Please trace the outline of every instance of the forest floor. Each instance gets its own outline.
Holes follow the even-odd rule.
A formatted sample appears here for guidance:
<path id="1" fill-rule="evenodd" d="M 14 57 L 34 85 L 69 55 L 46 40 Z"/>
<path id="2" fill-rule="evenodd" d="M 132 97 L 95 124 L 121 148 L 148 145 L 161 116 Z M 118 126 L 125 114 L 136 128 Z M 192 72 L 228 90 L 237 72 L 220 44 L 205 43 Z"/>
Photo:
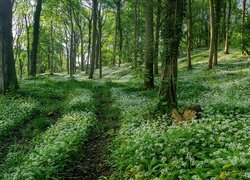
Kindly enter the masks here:
<path id="1" fill-rule="evenodd" d="M 96 107 L 97 122 L 96 127 L 91 133 L 90 137 L 87 142 L 83 145 L 83 149 L 86 149 L 82 157 L 78 161 L 78 165 L 71 168 L 67 171 L 65 179 L 85 179 L 90 180 L 101 179 L 111 175 L 112 169 L 108 163 L 108 158 L 111 153 L 109 149 L 112 141 L 117 133 L 119 129 L 119 118 L 120 110 L 116 108 L 112 107 L 112 98 L 109 85 L 106 85 L 109 83 L 103 83 L 95 86 L 95 91 L 94 98 L 96 101 L 95 107 Z"/>
<path id="2" fill-rule="evenodd" d="M 157 88 L 149 91 L 142 91 L 143 79 L 140 74 L 133 71 L 127 63 L 120 68 L 114 67 L 104 67 L 104 80 L 88 80 L 84 74 L 76 75 L 73 79 L 61 74 L 49 75 L 42 75 L 36 78 L 28 78 L 21 81 L 19 91 L 0 95 L 0 179 L 140 179 L 151 179 L 155 178 L 164 179 L 209 179 L 213 178 L 222 179 L 250 179 L 250 150 L 250 116 L 249 112 L 250 106 L 250 60 L 241 56 L 238 50 L 227 56 L 219 53 L 219 65 L 210 71 L 206 71 L 208 52 L 199 50 L 193 57 L 193 70 L 186 71 L 186 58 L 180 58 L 180 70 L 178 80 L 178 96 L 180 109 L 196 105 L 202 106 L 202 117 L 187 125 L 176 125 L 172 123 L 171 114 L 162 114 L 158 112 Z M 159 84 L 159 74 L 155 81 L 157 87 Z"/>

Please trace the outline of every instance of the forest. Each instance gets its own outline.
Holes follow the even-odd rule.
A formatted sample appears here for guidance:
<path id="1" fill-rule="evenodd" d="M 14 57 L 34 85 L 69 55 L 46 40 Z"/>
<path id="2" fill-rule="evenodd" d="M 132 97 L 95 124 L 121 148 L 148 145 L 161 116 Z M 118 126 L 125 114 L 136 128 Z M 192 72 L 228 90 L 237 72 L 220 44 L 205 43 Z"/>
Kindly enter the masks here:
<path id="1" fill-rule="evenodd" d="M 0 179 L 7 180 L 79 179 L 93 180 L 98 179 L 175 180 L 245 180 L 250 179 L 250 0 L 29 0 L 0 0 Z"/>

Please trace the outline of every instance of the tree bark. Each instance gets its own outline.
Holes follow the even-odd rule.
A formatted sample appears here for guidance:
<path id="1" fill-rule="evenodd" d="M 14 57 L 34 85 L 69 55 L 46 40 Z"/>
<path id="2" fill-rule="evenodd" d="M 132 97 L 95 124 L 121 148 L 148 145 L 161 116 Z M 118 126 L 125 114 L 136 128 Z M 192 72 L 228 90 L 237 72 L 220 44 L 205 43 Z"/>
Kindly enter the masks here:
<path id="1" fill-rule="evenodd" d="M 146 0 L 146 14 L 145 18 L 146 22 L 145 29 L 146 34 L 145 43 L 145 77 L 144 84 L 146 89 L 150 89 L 154 88 L 154 74 L 153 70 L 154 64 L 154 40 L 153 21 L 153 0 Z"/>
<path id="2" fill-rule="evenodd" d="M 158 65 L 159 59 L 159 48 L 160 36 L 161 20 L 162 3 L 162 1 L 161 0 L 157 0 L 156 21 L 155 39 L 155 49 L 154 56 L 155 54 L 154 61 L 154 74 L 159 74 L 159 69 Z"/>
<path id="3" fill-rule="evenodd" d="M 182 26 L 184 14 L 184 0 L 169 0 L 164 4 L 163 11 L 163 29 L 162 33 L 163 41 L 164 56 L 163 67 L 163 71 L 161 77 L 161 81 L 158 95 L 161 101 L 166 102 L 168 107 L 176 107 L 178 103 L 177 98 L 176 86 L 177 76 L 176 77 L 177 72 L 174 72 L 177 70 L 175 66 L 176 60 L 178 56 L 178 50 L 181 38 L 182 32 Z"/>
<path id="4" fill-rule="evenodd" d="M 241 34 L 242 38 L 241 36 L 242 40 L 242 54 L 244 55 L 246 50 L 246 46 L 245 43 L 246 45 L 245 39 L 244 35 L 245 37 L 245 26 L 246 12 L 246 0 L 243 0 L 242 3 L 242 32 Z"/>
<path id="5" fill-rule="evenodd" d="M 225 45 L 224 54 L 229 54 L 229 47 L 230 33 L 231 17 L 231 11 L 232 3 L 231 1 L 233 0 L 228 0 L 228 10 L 226 22 L 226 32 L 225 41 Z"/>
<path id="6" fill-rule="evenodd" d="M 188 0 L 188 39 L 187 54 L 187 60 L 188 64 L 187 69 L 191 69 L 192 67 L 191 53 L 192 39 L 192 7 L 191 0 Z"/>
<path id="7" fill-rule="evenodd" d="M 31 56 L 31 76 L 36 76 L 37 62 L 38 47 L 39 43 L 40 24 L 40 16 L 42 9 L 42 0 L 38 0 L 34 16 L 34 20 L 33 35 L 32 49 Z"/>
<path id="8" fill-rule="evenodd" d="M 208 65 L 208 70 L 212 69 L 213 67 L 213 60 L 214 52 L 214 48 L 215 40 L 214 42 L 215 37 L 214 32 L 214 0 L 210 0 L 210 45 Z"/>
<path id="9" fill-rule="evenodd" d="M 2 0 L 0 6 L 0 91 L 12 90 L 18 88 L 18 84 L 17 79 L 15 65 L 13 49 L 13 45 L 12 26 L 12 4 L 11 0 Z"/>
<path id="10" fill-rule="evenodd" d="M 216 9 L 215 24 L 214 29 L 215 27 L 214 34 L 215 37 L 214 38 L 215 43 L 214 41 L 214 51 L 213 64 L 216 65 L 218 64 L 218 53 L 219 37 L 219 30 L 220 24 L 221 8 L 221 1 L 216 1 L 216 5 L 215 3 L 216 8 L 214 9 Z"/>
<path id="11" fill-rule="evenodd" d="M 93 2 L 93 11 L 92 9 L 93 17 L 93 26 L 92 43 L 92 50 L 91 61 L 91 65 L 89 79 L 93 79 L 94 71 L 95 67 L 96 55 L 96 48 L 97 32 L 97 21 L 98 5 L 98 1 L 96 0 L 91 1 Z"/>
<path id="12" fill-rule="evenodd" d="M 29 26 L 27 16 L 26 14 L 24 15 L 25 23 L 27 38 L 27 72 L 28 76 L 32 75 L 30 73 L 30 31 L 29 33 L 30 29 L 30 24 Z"/>

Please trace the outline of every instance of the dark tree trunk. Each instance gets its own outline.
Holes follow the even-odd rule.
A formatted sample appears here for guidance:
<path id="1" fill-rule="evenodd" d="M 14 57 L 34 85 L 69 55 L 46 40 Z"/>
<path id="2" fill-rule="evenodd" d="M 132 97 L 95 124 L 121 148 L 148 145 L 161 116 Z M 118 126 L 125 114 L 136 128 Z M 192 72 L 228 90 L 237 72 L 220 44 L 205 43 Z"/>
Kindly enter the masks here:
<path id="1" fill-rule="evenodd" d="M 242 40 L 242 54 L 245 54 L 246 50 L 245 33 L 245 27 L 246 13 L 246 0 L 243 0 L 242 3 L 242 32 L 241 34 L 242 38 L 241 36 Z"/>
<path id="2" fill-rule="evenodd" d="M 154 61 L 154 40 L 153 21 L 153 0 L 146 0 L 146 14 L 145 18 L 146 22 L 145 28 L 146 33 L 145 44 L 145 80 L 144 84 L 146 89 L 150 89 L 154 88 L 154 75 L 153 71 Z"/>
<path id="3" fill-rule="evenodd" d="M 215 40 L 214 27 L 214 0 L 210 0 L 210 49 L 208 64 L 208 70 L 209 70 L 213 68 L 213 64 L 214 48 L 215 42 L 214 38 Z"/>
<path id="4" fill-rule="evenodd" d="M 192 6 L 191 2 L 192 4 L 191 0 L 188 0 L 188 37 L 187 41 L 188 39 L 187 55 L 187 63 L 188 61 L 187 69 L 191 69 L 192 67 L 191 53 L 192 47 L 191 48 L 192 44 Z"/>
<path id="5" fill-rule="evenodd" d="M 138 64 L 138 46 L 139 42 L 138 44 L 139 40 L 139 4 L 138 0 L 135 0 L 134 13 L 134 67 L 137 68 Z"/>
<path id="6" fill-rule="evenodd" d="M 38 50 L 39 40 L 40 24 L 40 16 L 42 9 L 42 0 L 38 0 L 34 16 L 34 20 L 33 35 L 32 49 L 31 56 L 31 74 L 32 76 L 36 76 L 37 60 Z"/>
<path id="7" fill-rule="evenodd" d="M 97 22 L 98 6 L 98 2 L 97 0 L 93 0 L 93 11 L 92 9 L 93 17 L 93 28 L 92 41 L 92 45 L 91 66 L 90 70 L 89 79 L 93 79 L 95 67 L 96 55 L 96 48 L 97 32 Z"/>
<path id="8" fill-rule="evenodd" d="M 16 74 L 15 64 L 13 50 L 13 46 L 12 25 L 12 4 L 11 0 L 2 0 L 0 6 L 0 91 L 5 91 L 8 89 L 12 90 L 18 88 L 18 84 Z"/>
<path id="9" fill-rule="evenodd" d="M 87 58 L 86 62 L 87 60 L 86 65 L 87 65 L 86 70 L 86 74 L 90 73 L 89 72 L 89 67 L 91 52 L 92 39 L 91 41 L 92 36 L 91 38 L 92 32 L 92 17 L 88 19 L 88 24 L 89 22 L 88 27 L 88 31 L 89 29 L 88 34 L 89 32 L 88 37 L 88 53 Z"/>
<path id="10" fill-rule="evenodd" d="M 159 59 L 159 48 L 160 34 L 161 18 L 162 2 L 161 0 L 157 0 L 156 21 L 155 39 L 155 49 L 154 56 L 155 54 L 154 61 L 154 74 L 159 74 L 159 69 L 158 65 Z"/>
<path id="11" fill-rule="evenodd" d="M 213 64 L 216 65 L 218 64 L 218 53 L 219 37 L 219 32 L 220 24 L 221 8 L 221 1 L 216 1 L 216 5 L 215 3 L 216 9 L 215 7 L 216 11 L 215 21 L 215 25 L 214 36 L 215 34 L 214 41 L 215 41 L 214 44 L 214 53 Z"/>

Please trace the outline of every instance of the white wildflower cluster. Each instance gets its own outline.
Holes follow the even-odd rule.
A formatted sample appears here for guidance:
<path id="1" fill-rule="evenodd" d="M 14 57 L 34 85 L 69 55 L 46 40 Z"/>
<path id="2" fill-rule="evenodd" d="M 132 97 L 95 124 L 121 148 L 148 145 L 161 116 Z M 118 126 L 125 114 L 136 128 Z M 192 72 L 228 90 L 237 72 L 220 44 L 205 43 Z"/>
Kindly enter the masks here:
<path id="1" fill-rule="evenodd" d="M 37 140 L 36 145 L 29 154 L 26 154 L 25 159 L 18 167 L 13 167 L 4 174 L 4 179 L 45 179 L 55 177 L 57 177 L 58 173 L 62 171 L 69 160 L 69 156 L 73 154 L 78 152 L 79 144 L 86 141 L 88 138 L 89 133 L 95 122 L 95 115 L 90 112 L 76 112 L 76 111 L 66 115 L 62 118 L 54 125 L 51 127 Z"/>
<path id="2" fill-rule="evenodd" d="M 163 121 L 157 119 L 149 121 L 146 114 L 149 112 L 150 104 L 154 100 L 132 93 L 126 92 L 121 88 L 113 88 L 112 93 L 122 110 L 122 126 L 117 141 L 121 146 L 113 153 L 118 167 L 121 171 L 118 176 L 125 178 L 136 178 L 147 179 L 159 177 L 159 179 L 174 179 L 178 178 L 195 179 L 217 178 L 224 172 L 226 177 L 243 178 L 249 172 L 250 148 L 250 116 L 246 115 L 242 115 L 238 118 L 228 116 L 216 115 L 209 118 L 205 117 L 188 125 L 177 125 L 169 126 Z"/>
<path id="3" fill-rule="evenodd" d="M 23 100 L 11 100 L 11 101 L 5 98 L 1 98 L 0 101 L 0 138 L 13 129 L 26 121 L 29 121 L 30 116 L 35 113 L 38 105 L 38 103 L 34 101 L 29 99 Z"/>
<path id="4" fill-rule="evenodd" d="M 93 94 L 90 90 L 86 89 L 79 89 L 81 88 L 77 89 L 69 96 L 69 100 L 70 98 L 68 105 L 70 109 L 75 110 L 94 109 L 93 108 Z"/>

